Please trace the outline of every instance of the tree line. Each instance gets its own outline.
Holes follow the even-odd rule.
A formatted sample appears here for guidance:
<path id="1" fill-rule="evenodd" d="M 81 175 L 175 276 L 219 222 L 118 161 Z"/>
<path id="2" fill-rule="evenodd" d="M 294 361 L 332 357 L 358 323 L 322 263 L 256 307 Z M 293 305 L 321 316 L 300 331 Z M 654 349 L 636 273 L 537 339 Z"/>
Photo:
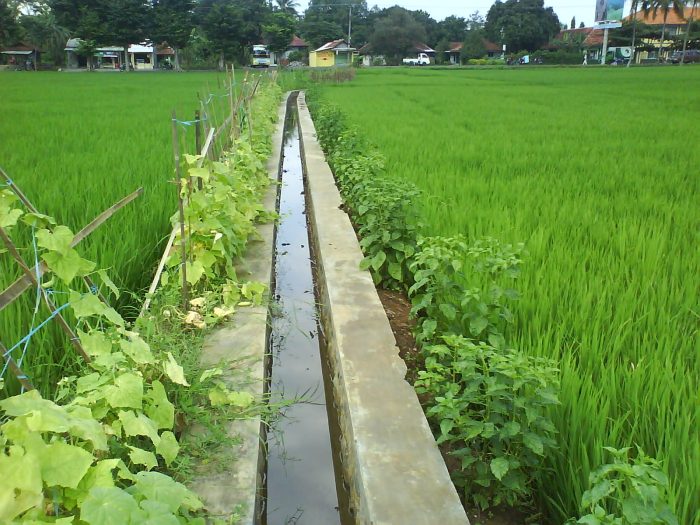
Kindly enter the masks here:
<path id="1" fill-rule="evenodd" d="M 560 23 L 551 8 L 544 8 L 543 0 L 497 0 L 485 17 L 476 12 L 464 17 L 452 15 L 438 22 L 423 10 L 408 10 L 398 6 L 382 9 L 376 6 L 369 8 L 365 0 L 311 0 L 305 12 L 299 12 L 295 0 L 182 0 L 29 0 L 0 0 L 0 45 L 11 45 L 21 41 L 42 48 L 55 63 L 61 63 L 66 40 L 73 37 L 81 38 L 80 52 L 90 57 L 98 47 L 109 45 L 126 46 L 148 40 L 157 44 L 166 43 L 176 51 L 176 62 L 183 50 L 191 61 L 212 59 L 245 62 L 250 45 L 265 42 L 272 51 L 284 51 L 294 35 L 298 34 L 314 49 L 329 41 L 349 37 L 351 45 L 357 49 L 368 43 L 375 52 L 394 60 L 415 53 L 414 47 L 417 42 L 445 51 L 451 42 L 481 42 L 484 38 L 507 45 L 509 49 L 536 48 L 550 39 L 560 30 Z M 478 44 L 473 51 L 480 53 Z"/>
<path id="2" fill-rule="evenodd" d="M 581 44 L 574 39 L 563 44 L 554 39 L 566 25 L 562 25 L 551 7 L 545 7 L 543 0 L 497 0 L 483 17 L 478 11 L 465 17 L 453 15 L 438 22 L 424 10 L 408 10 L 399 6 L 381 9 L 376 6 L 369 8 L 366 0 L 311 0 L 306 10 L 299 12 L 296 0 L 214 0 L 13 0 L 0 0 L 0 46 L 24 41 L 45 50 L 55 63 L 62 63 L 66 39 L 76 36 L 82 40 L 80 52 L 90 57 L 97 47 L 109 45 L 127 46 L 147 40 L 159 44 L 166 43 L 175 50 L 176 66 L 183 51 L 190 63 L 203 63 L 209 60 L 247 62 L 247 54 L 252 44 L 265 42 L 272 51 L 284 51 L 295 34 L 301 35 L 313 50 L 329 41 L 344 38 L 356 49 L 368 43 L 373 53 L 384 56 L 389 63 L 399 63 L 402 57 L 415 54 L 415 43 L 423 43 L 435 49 L 438 62 L 442 61 L 453 42 L 462 42 L 461 59 L 480 58 L 486 54 L 485 41 L 506 46 L 508 53 L 534 51 L 551 42 L 557 48 L 572 49 L 572 45 Z M 669 12 L 681 10 L 685 0 L 633 0 L 633 10 L 661 11 L 665 20 Z M 639 43 L 642 39 L 627 37 L 627 31 L 620 31 L 620 43 L 627 39 Z M 654 31 L 642 27 L 640 38 Z M 576 20 L 571 19 L 571 28 L 576 27 Z M 698 0 L 686 0 L 691 5 Z"/>

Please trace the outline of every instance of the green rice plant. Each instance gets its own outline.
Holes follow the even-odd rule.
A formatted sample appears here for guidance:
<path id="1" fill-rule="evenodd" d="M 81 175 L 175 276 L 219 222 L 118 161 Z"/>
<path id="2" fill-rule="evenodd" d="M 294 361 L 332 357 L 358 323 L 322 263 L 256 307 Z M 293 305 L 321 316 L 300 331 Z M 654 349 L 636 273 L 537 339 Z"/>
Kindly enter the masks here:
<path id="1" fill-rule="evenodd" d="M 699 68 L 589 69 L 523 68 L 494 70 L 361 70 L 350 85 L 323 85 L 323 96 L 343 109 L 351 126 L 361 126 L 363 136 L 382 152 L 389 175 L 417 185 L 422 191 L 421 214 L 426 236 L 463 234 L 469 241 L 488 236 L 513 244 L 524 241 L 529 255 L 519 281 L 520 302 L 515 310 L 511 344 L 529 355 L 554 358 L 561 373 L 561 404 L 551 411 L 561 450 L 546 457 L 546 470 L 540 481 L 540 500 L 551 522 L 560 523 L 576 513 L 591 472 L 606 463 L 602 446 L 619 448 L 639 446 L 661 462 L 669 480 L 668 499 L 681 524 L 700 525 L 700 405 L 697 390 L 700 379 L 698 319 L 700 315 L 700 253 L 697 249 L 700 149 L 688 146 L 687 137 L 697 136 L 697 110 L 700 93 L 689 88 L 700 81 Z"/>
<path id="2" fill-rule="evenodd" d="M 171 183 L 174 176 L 172 145 L 172 109 L 181 120 L 191 120 L 199 106 L 198 95 L 205 99 L 211 98 L 212 117 L 221 120 L 227 103 L 220 77 L 214 74 L 74 74 L 48 72 L 27 75 L 4 73 L 0 82 L 0 164 L 38 209 L 55 217 L 75 232 L 112 204 L 140 186 L 144 188 L 144 195 L 119 212 L 77 247 L 78 253 L 108 269 L 117 286 L 125 292 L 115 304 L 127 318 L 135 315 L 136 296 L 148 285 L 170 229 L 169 219 L 177 207 L 177 187 Z M 53 322 L 34 335 L 27 348 L 25 364 L 45 394 L 65 371 L 77 370 L 79 360 L 61 332 Z M 25 296 L 0 312 L 0 332 L 4 344 L 9 348 L 29 332 L 34 308 L 34 292 L 26 292 Z M 22 273 L 7 253 L 0 253 L 0 290 L 4 288 Z M 17 242 L 25 259 L 32 265 L 35 257 L 28 230 Z M 194 151 L 194 127 L 184 125 L 179 128 L 189 151 Z M 43 320 L 49 313 L 42 307 L 37 313 L 36 322 Z M 66 293 L 57 287 L 55 294 Z"/>

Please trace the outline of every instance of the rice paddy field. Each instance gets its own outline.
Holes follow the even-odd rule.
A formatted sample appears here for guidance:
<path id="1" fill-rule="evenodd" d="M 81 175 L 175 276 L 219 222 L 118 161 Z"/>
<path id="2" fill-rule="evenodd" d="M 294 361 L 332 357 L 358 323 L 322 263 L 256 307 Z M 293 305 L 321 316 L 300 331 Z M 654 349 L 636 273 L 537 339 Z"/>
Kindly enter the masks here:
<path id="1" fill-rule="evenodd" d="M 472 239 L 489 235 L 507 242 L 525 242 L 529 254 L 518 286 L 523 298 L 514 308 L 518 316 L 508 342 L 532 355 L 554 357 L 561 368 L 561 404 L 555 415 L 560 453 L 547 458 L 548 471 L 538 489 L 548 523 L 560 523 L 575 514 L 590 472 L 607 460 L 602 447 L 642 447 L 646 453 L 662 460 L 672 483 L 671 503 L 682 525 L 700 525 L 700 172 L 700 89 L 700 67 L 622 69 L 610 68 L 471 70 L 363 70 L 352 83 L 324 87 L 324 97 L 338 104 L 387 158 L 388 171 L 420 186 L 424 192 L 422 211 L 427 234 L 464 234 Z"/>
<path id="2" fill-rule="evenodd" d="M 179 120 L 192 120 L 199 105 L 198 97 L 223 94 L 223 74 L 205 73 L 162 74 L 158 73 L 38 73 L 8 72 L 0 74 L 0 165 L 40 211 L 52 216 L 76 232 L 106 208 L 139 187 L 145 188 L 142 196 L 116 214 L 78 247 L 80 254 L 105 269 L 124 293 L 120 303 L 122 312 L 128 315 L 150 282 L 169 230 L 169 218 L 177 209 L 176 187 L 168 181 L 173 180 L 172 111 L 176 109 Z M 33 337 L 26 355 L 26 368 L 40 389 L 45 391 L 76 362 L 71 346 L 57 343 L 57 326 L 48 326 Z M 0 312 L 0 340 L 9 348 L 29 331 L 34 298 L 29 291 L 22 300 Z M 21 273 L 7 253 L 0 253 L 0 290 L 4 288 Z M 180 126 L 184 144 L 193 152 L 194 132 L 192 127 Z M 21 254 L 33 264 L 32 243 L 25 239 Z M 215 95 L 212 104 L 227 100 Z"/>

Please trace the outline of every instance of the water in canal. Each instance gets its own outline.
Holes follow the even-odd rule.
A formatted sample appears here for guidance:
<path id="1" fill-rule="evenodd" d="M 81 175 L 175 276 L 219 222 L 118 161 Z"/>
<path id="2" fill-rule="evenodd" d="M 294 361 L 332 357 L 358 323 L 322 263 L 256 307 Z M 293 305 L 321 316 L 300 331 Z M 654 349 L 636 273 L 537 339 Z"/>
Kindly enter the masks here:
<path id="1" fill-rule="evenodd" d="M 300 397 L 303 401 L 284 408 L 279 418 L 268 432 L 266 525 L 331 525 L 340 523 L 329 424 L 319 343 L 316 305 L 306 215 L 305 192 L 296 107 L 296 93 L 289 97 L 284 128 L 283 156 L 279 205 L 280 220 L 276 230 L 275 281 L 271 320 L 270 350 L 272 357 L 270 388 L 272 401 Z"/>

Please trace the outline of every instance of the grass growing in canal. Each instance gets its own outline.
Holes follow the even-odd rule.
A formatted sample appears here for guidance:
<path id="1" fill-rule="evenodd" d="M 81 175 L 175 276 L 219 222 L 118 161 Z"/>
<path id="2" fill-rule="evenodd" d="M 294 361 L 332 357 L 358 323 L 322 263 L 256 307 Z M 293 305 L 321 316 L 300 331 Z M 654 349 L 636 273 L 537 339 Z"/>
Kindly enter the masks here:
<path id="1" fill-rule="evenodd" d="M 663 460 L 672 484 L 672 505 L 681 523 L 700 525 L 700 409 L 697 387 L 700 382 L 699 338 L 698 334 L 700 255 L 698 248 L 700 150 L 689 146 L 688 138 L 696 135 L 700 95 L 689 88 L 700 81 L 700 68 L 627 69 L 591 69 L 435 70 L 374 70 L 361 72 L 353 83 L 324 88 L 326 97 L 340 106 L 387 157 L 387 171 L 419 185 L 425 193 L 421 207 L 428 234 L 464 234 L 472 239 L 488 235 L 506 242 L 525 242 L 529 253 L 519 284 L 522 299 L 516 307 L 515 327 L 507 338 L 512 345 L 532 355 L 556 358 L 561 369 L 561 405 L 554 413 L 560 452 L 547 458 L 549 472 L 541 482 L 541 499 L 553 523 L 575 514 L 591 472 L 606 461 L 604 446 L 622 447 L 640 445 L 646 453 Z"/>

